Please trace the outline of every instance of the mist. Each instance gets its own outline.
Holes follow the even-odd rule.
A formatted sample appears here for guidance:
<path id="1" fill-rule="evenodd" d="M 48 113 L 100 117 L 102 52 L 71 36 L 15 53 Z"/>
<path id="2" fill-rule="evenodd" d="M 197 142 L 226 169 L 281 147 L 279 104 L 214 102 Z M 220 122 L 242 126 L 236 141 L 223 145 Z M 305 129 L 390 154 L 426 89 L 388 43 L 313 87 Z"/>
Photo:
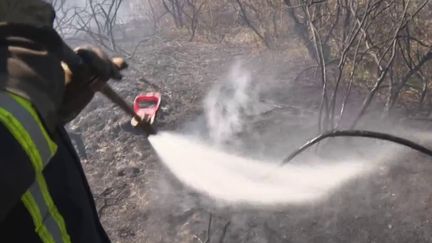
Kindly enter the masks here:
<path id="1" fill-rule="evenodd" d="M 203 103 L 205 123 L 208 134 L 203 135 L 169 132 L 163 132 L 155 136 L 151 136 L 149 140 L 165 166 L 183 183 L 193 189 L 220 202 L 232 204 L 243 204 L 267 206 L 281 205 L 306 204 L 323 200 L 336 190 L 352 180 L 368 173 L 379 166 L 381 160 L 375 161 L 373 157 L 366 159 L 354 154 L 358 147 L 349 158 L 341 159 L 327 159 L 316 156 L 309 156 L 299 159 L 294 164 L 280 165 L 280 161 L 265 159 L 259 160 L 233 154 L 231 147 L 241 143 L 242 135 L 252 115 L 259 115 L 259 107 L 262 105 L 259 100 L 260 90 L 251 77 L 251 73 L 239 61 L 233 64 L 228 74 L 213 86 L 206 95 Z M 264 146 L 272 147 L 276 145 L 266 140 Z M 286 139 L 294 141 L 299 140 L 298 136 Z M 275 157 L 268 153 L 267 158 Z M 385 155 L 385 148 L 380 151 Z M 207 135 L 210 139 L 204 139 Z M 248 132 L 257 133 L 249 130 Z"/>
<path id="2" fill-rule="evenodd" d="M 239 139 L 234 136 L 245 129 L 247 116 L 252 115 L 257 108 L 258 100 L 258 90 L 254 86 L 250 72 L 244 69 L 241 62 L 237 61 L 233 66 L 225 79 L 221 82 L 216 83 L 208 93 L 204 101 L 204 109 L 205 119 L 210 139 L 211 142 L 216 145 L 220 145 Z"/>
<path id="3" fill-rule="evenodd" d="M 312 159 L 293 165 L 289 164 L 281 167 L 276 161 L 259 161 L 230 154 L 210 146 L 182 135 L 165 132 L 150 138 L 151 143 L 168 169 L 182 182 L 203 194 L 226 203 L 260 205 L 269 206 L 276 205 L 309 203 L 324 198 L 348 181 L 369 171 L 378 164 L 371 161 L 358 160 L 354 159 L 343 161 L 328 161 L 318 158 Z"/>

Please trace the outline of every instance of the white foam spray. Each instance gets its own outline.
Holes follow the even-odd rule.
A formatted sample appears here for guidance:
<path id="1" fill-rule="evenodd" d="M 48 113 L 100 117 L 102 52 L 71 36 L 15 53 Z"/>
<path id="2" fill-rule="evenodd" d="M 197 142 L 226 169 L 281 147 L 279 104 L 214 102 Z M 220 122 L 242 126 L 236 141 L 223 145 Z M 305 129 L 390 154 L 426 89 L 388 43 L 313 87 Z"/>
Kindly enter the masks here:
<path id="1" fill-rule="evenodd" d="M 211 147 L 189 137 L 172 133 L 163 132 L 155 136 L 148 137 L 151 143 L 168 169 L 181 181 L 192 188 L 213 198 L 230 203 L 244 203 L 258 205 L 293 204 L 303 203 L 321 199 L 347 181 L 366 172 L 371 168 L 371 164 L 363 161 L 326 162 L 320 159 L 317 163 L 297 164 L 289 164 L 282 167 L 273 162 L 265 161 L 258 161 L 229 154 Z"/>
<path id="2" fill-rule="evenodd" d="M 293 204 L 309 202 L 323 198 L 331 192 L 350 180 L 366 172 L 372 167 L 372 163 L 359 160 L 336 162 L 324 161 L 318 158 L 314 161 L 306 161 L 296 164 L 289 164 L 282 167 L 273 161 L 258 161 L 233 155 L 223 151 L 225 143 L 236 139 L 235 134 L 244 130 L 248 116 L 254 115 L 255 109 L 259 107 L 258 90 L 253 82 L 251 74 L 238 62 L 233 67 L 226 79 L 216 84 L 208 94 L 204 102 L 206 125 L 208 129 L 210 140 L 207 145 L 196 137 L 192 137 L 171 133 L 162 133 L 148 138 L 163 162 L 179 180 L 194 189 L 213 198 L 230 203 L 245 203 L 257 205 Z"/>

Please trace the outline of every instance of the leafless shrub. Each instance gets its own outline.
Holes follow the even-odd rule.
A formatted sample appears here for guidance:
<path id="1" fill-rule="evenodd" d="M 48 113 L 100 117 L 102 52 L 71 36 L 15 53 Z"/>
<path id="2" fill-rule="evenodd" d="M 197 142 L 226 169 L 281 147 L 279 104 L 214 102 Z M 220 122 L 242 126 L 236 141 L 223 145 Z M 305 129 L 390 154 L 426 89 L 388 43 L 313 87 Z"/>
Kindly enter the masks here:
<path id="1" fill-rule="evenodd" d="M 420 104 L 425 102 L 428 90 L 425 64 L 432 59 L 430 40 L 424 31 L 430 29 L 427 25 L 425 19 L 430 19 L 430 1 L 398 1 L 376 0 L 353 1 L 339 0 L 315 1 L 302 1 L 284 0 L 288 13 L 294 22 L 297 36 L 302 39 L 311 57 L 315 59 L 320 67 L 323 87 L 321 107 L 320 129 L 326 130 L 336 128 L 343 116 L 351 88 L 353 84 L 369 88 L 370 92 L 366 96 L 358 114 L 350 126 L 354 128 L 364 115 L 374 98 L 378 95 L 385 96 L 386 100 L 384 109 L 388 114 L 407 89 L 418 94 Z M 329 80 L 326 71 L 330 65 L 336 72 L 336 80 Z M 346 87 L 345 94 L 339 105 L 337 101 L 342 86 Z M 417 87 L 414 91 L 409 83 L 417 79 Z"/>
<path id="2" fill-rule="evenodd" d="M 429 64 L 432 57 L 432 40 L 429 33 L 432 33 L 432 5 L 429 0 L 405 0 L 401 1 L 387 0 L 363 0 L 359 1 L 339 0 L 222 0 L 218 1 L 202 0 L 129 0 L 134 12 L 132 21 L 142 18 L 153 26 L 153 32 L 179 30 L 179 33 L 188 34 L 188 40 L 219 42 L 233 40 L 232 36 L 238 36 L 246 31 L 252 35 L 267 48 L 275 49 L 282 48 L 284 43 L 289 43 L 293 38 L 301 40 L 310 57 L 315 61 L 319 71 L 322 87 L 319 126 L 320 130 L 334 129 L 340 125 L 350 99 L 350 94 L 353 86 L 359 86 L 370 90 L 350 127 L 355 127 L 367 112 L 370 105 L 377 96 L 384 101 L 383 114 L 390 114 L 401 103 L 407 104 L 414 111 L 430 114 L 430 93 L 432 69 Z M 116 42 L 116 33 L 124 29 L 119 22 L 119 10 L 124 0 L 87 0 L 85 7 L 67 7 L 64 0 L 51 0 L 57 12 L 56 26 L 63 35 L 83 33 L 96 43 L 114 51 L 123 51 Z M 142 44 L 146 41 L 141 40 L 136 43 Z M 248 38 L 239 38 L 244 42 Z"/>

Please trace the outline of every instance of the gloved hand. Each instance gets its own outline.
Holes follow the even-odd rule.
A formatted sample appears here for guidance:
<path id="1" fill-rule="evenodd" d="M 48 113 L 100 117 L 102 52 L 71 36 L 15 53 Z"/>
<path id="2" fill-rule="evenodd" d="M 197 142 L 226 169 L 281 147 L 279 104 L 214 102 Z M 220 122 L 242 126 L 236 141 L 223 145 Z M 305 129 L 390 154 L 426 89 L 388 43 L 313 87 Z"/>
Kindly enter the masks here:
<path id="1" fill-rule="evenodd" d="M 61 63 L 65 72 L 65 91 L 63 101 L 59 111 L 59 117 L 60 123 L 64 124 L 74 119 L 91 100 L 94 96 L 95 92 L 101 89 L 109 79 L 121 80 L 122 76 L 119 70 L 126 68 L 127 66 L 126 62 L 121 58 L 110 59 L 105 52 L 98 48 L 92 47 L 80 47 L 74 50 L 82 61 L 79 65 L 73 67 L 73 71 L 66 63 Z"/>

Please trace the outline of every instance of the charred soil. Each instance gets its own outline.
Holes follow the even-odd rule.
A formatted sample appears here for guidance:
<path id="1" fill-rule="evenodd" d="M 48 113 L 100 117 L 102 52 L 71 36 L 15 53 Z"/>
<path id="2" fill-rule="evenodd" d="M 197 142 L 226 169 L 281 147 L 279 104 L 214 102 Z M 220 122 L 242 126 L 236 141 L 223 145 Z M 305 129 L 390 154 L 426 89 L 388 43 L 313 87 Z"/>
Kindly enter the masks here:
<path id="1" fill-rule="evenodd" d="M 69 126 L 70 131 L 81 136 L 87 155 L 81 154 L 82 161 L 94 195 L 102 222 L 113 242 L 272 242 L 432 242 L 432 159 L 397 146 L 387 162 L 380 165 L 378 170 L 344 185 L 327 198 L 319 202 L 301 206 L 288 206 L 262 209 L 250 206 L 233 206 L 221 204 L 182 185 L 162 164 L 141 132 L 129 128 L 130 118 L 101 95 L 97 95 L 88 107 Z M 317 119 L 320 100 L 321 85 L 312 74 L 295 79 L 301 70 L 314 64 L 305 58 L 304 52 L 295 48 L 281 52 L 261 51 L 246 47 L 175 41 L 155 41 L 139 48 L 122 82 L 112 83 L 114 89 L 131 102 L 139 92 L 157 90 L 162 92 L 163 103 L 158 119 L 158 129 L 165 130 L 205 133 L 202 123 L 203 99 L 213 84 L 220 81 L 237 59 L 241 59 L 251 72 L 254 81 L 260 88 L 259 97 L 261 108 L 248 117 L 247 127 L 238 136 L 238 142 L 232 147 L 239 153 L 258 158 L 263 157 L 281 159 L 308 138 L 317 134 Z M 364 96 L 359 90 L 351 95 L 347 117 L 355 113 Z M 372 128 L 398 133 L 394 123 L 374 122 Z M 373 152 L 363 151 L 363 156 L 370 157 L 372 164 L 384 143 L 373 143 Z M 338 146 L 344 146 L 344 154 L 359 153 L 352 145 L 348 145 L 342 140 L 335 140 Z M 422 141 L 425 146 L 431 146 L 426 135 Z M 409 137 L 410 132 L 398 130 Z"/>

